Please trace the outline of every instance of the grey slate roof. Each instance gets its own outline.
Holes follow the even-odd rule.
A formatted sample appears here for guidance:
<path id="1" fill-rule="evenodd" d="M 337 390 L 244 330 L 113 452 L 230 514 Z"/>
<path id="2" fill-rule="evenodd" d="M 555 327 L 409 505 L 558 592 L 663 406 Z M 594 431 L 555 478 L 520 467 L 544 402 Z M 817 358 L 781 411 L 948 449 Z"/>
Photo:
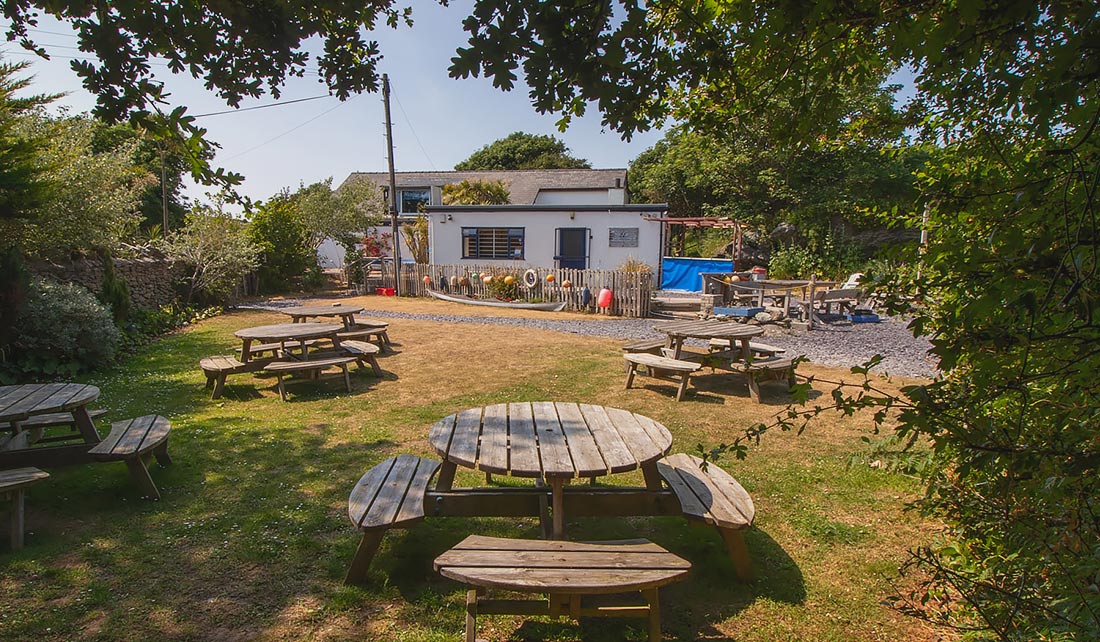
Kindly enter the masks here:
<path id="1" fill-rule="evenodd" d="M 540 190 L 564 189 L 569 190 L 627 188 L 627 169 L 540 169 L 533 170 L 448 171 L 396 172 L 396 187 L 440 187 L 465 180 L 486 181 L 504 181 L 510 192 L 511 205 L 533 205 Z M 389 178 L 387 172 L 354 172 L 346 179 L 345 183 L 356 180 L 369 180 L 380 186 L 388 185 Z"/>

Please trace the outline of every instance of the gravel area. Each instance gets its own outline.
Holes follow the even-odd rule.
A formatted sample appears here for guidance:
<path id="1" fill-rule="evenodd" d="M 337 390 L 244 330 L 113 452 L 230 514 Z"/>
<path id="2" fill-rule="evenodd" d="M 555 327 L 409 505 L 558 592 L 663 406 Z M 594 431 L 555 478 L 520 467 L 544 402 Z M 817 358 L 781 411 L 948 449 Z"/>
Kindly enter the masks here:
<path id="1" fill-rule="evenodd" d="M 878 323 L 853 324 L 835 315 L 823 326 L 817 326 L 813 331 L 790 330 L 774 325 L 765 325 L 765 333 L 760 340 L 786 349 L 789 355 L 805 354 L 811 362 L 836 367 L 846 368 L 864 363 L 876 354 L 883 354 L 884 360 L 874 369 L 877 373 L 917 377 L 933 377 L 936 371 L 934 361 L 929 358 L 927 352 L 931 346 L 926 339 L 913 337 L 906 328 L 907 320 L 887 317 Z M 368 317 L 524 327 L 590 336 L 611 337 L 626 340 L 662 337 L 651 328 L 661 319 L 627 319 L 563 320 L 551 318 L 524 318 L 408 313 L 366 308 L 362 314 Z M 252 304 L 242 307 L 275 311 L 281 308 L 310 304 L 310 301 L 286 299 Z M 689 341 L 688 345 L 706 345 L 703 341 Z"/>

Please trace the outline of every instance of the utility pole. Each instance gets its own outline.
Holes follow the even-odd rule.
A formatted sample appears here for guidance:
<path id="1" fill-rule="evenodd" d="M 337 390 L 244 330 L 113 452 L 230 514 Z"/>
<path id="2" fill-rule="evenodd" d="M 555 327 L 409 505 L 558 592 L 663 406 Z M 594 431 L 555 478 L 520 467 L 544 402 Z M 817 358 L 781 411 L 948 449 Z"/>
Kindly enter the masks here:
<path id="1" fill-rule="evenodd" d="M 167 239 L 169 230 L 168 221 L 168 206 L 166 180 L 166 174 L 164 144 L 162 140 L 159 146 L 161 173 L 162 219 L 162 235 Z"/>
<path id="2" fill-rule="evenodd" d="M 402 296 L 400 265 L 401 267 L 400 248 L 401 239 L 398 221 L 397 198 L 392 135 L 392 126 L 390 112 L 390 87 L 387 73 L 382 75 L 382 91 L 384 103 L 385 124 L 389 178 L 389 202 L 391 218 L 391 229 L 393 249 L 395 295 Z"/>

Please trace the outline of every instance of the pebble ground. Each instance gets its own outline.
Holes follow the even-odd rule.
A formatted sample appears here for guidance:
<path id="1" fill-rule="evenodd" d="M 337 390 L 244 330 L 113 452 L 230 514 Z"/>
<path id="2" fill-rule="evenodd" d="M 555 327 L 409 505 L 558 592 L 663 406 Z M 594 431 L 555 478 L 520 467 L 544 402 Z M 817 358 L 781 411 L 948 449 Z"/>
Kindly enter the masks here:
<path id="1" fill-rule="evenodd" d="M 931 378 L 936 374 L 935 361 L 927 355 L 931 345 L 925 338 L 913 338 L 904 319 L 886 317 L 879 322 L 854 324 L 838 316 L 827 317 L 827 323 L 810 331 L 795 329 L 788 330 L 777 325 L 765 325 L 765 335 L 759 340 L 786 349 L 788 356 L 805 355 L 812 362 L 835 367 L 848 368 L 862 364 L 878 354 L 885 358 L 873 371 L 883 374 Z M 405 319 L 441 322 L 523 327 L 590 336 L 599 336 L 628 340 L 664 337 L 652 328 L 663 319 L 612 319 L 602 318 L 598 320 L 502 317 L 400 312 L 366 308 L 361 315 L 378 318 Z M 255 303 L 244 307 L 276 311 L 281 308 L 310 304 L 307 300 L 285 299 Z M 705 345 L 701 340 L 687 344 Z"/>

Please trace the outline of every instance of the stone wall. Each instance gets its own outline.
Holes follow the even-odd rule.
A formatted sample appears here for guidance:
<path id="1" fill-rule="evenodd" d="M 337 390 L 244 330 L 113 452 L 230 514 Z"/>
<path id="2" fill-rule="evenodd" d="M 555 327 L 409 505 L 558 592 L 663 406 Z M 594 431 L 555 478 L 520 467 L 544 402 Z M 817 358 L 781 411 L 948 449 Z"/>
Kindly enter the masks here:
<path id="1" fill-rule="evenodd" d="M 174 301 L 177 297 L 172 285 L 175 275 L 175 269 L 171 261 L 163 258 L 114 259 L 116 274 L 129 285 L 133 306 L 141 308 L 150 308 L 168 304 Z M 103 268 L 102 261 L 98 259 L 85 259 L 64 264 L 48 263 L 34 263 L 27 266 L 32 274 L 51 277 L 60 281 L 78 283 L 97 295 L 100 291 L 103 277 Z"/>

